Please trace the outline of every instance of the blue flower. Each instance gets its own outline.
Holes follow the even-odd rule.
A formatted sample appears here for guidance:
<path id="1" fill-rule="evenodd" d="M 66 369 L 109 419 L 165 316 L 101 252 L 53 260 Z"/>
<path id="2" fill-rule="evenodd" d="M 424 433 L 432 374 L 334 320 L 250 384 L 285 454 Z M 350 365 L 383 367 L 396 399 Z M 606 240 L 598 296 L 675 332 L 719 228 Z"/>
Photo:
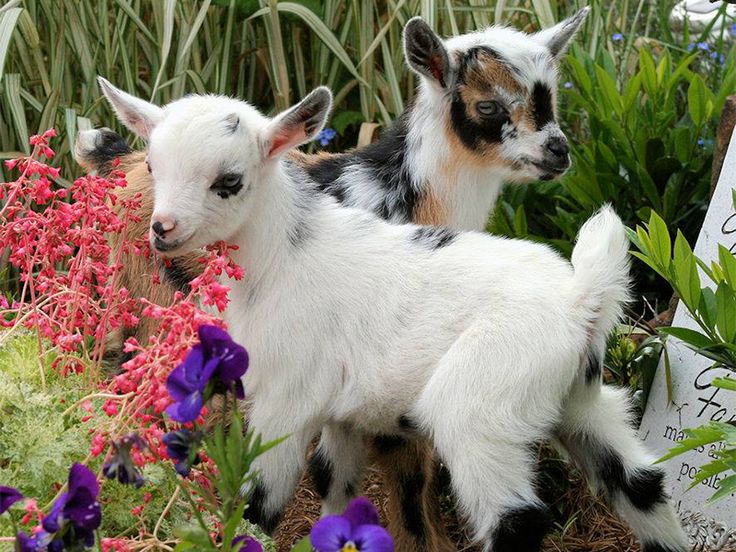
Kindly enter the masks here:
<path id="1" fill-rule="evenodd" d="M 319 141 L 322 146 L 327 146 L 330 141 L 335 138 L 337 134 L 335 130 L 331 128 L 324 128 L 317 136 L 314 141 Z"/>
<path id="2" fill-rule="evenodd" d="M 227 332 L 215 326 L 201 326 L 198 331 L 200 343 L 194 346 L 183 362 L 171 372 L 166 381 L 167 390 L 175 402 L 166 409 L 167 414 L 174 420 L 182 423 L 194 421 L 199 415 L 205 400 L 205 391 L 208 385 L 213 382 L 212 392 L 216 392 L 218 387 L 227 389 L 234 383 L 236 396 L 242 399 L 245 395 L 241 379 L 247 369 L 249 361 L 246 349 L 234 342 Z"/>
<path id="3" fill-rule="evenodd" d="M 50 512 L 42 521 L 42 527 L 48 534 L 54 534 L 65 528 L 64 544 L 82 544 L 87 547 L 94 546 L 94 531 L 101 525 L 101 508 L 97 499 L 99 492 L 99 485 L 95 476 L 87 467 L 81 464 L 74 464 L 70 471 L 68 479 L 68 491 L 60 496 L 53 505 Z"/>
<path id="4" fill-rule="evenodd" d="M 563 85 L 565 89 L 572 89 L 573 87 L 573 83 L 569 81 L 565 82 L 564 85 Z"/>
<path id="5" fill-rule="evenodd" d="M 617 42 L 623 42 L 624 38 L 622 33 L 614 33 L 611 38 L 612 38 L 612 41 Z"/>
<path id="6" fill-rule="evenodd" d="M 166 446 L 167 454 L 174 462 L 176 471 L 180 476 L 185 477 L 189 475 L 192 465 L 197 465 L 200 461 L 199 455 L 192 456 L 193 451 L 197 449 L 202 438 L 201 432 L 193 432 L 186 429 L 182 429 L 177 431 L 168 433 L 163 436 L 162 440 Z"/>
<path id="7" fill-rule="evenodd" d="M 310 542 L 317 552 L 393 552 L 393 542 L 388 532 L 379 525 L 378 515 L 372 504 L 366 498 L 358 497 L 351 502 L 341 517 L 336 515 L 324 517 L 316 523 L 310 534 Z"/>
<path id="8" fill-rule="evenodd" d="M 721 65 L 725 65 L 726 58 L 725 54 L 714 51 L 710 54 L 710 58 L 714 60 L 717 60 Z"/>
<path id="9" fill-rule="evenodd" d="M 23 495 L 16 489 L 12 487 L 0 486 L 0 514 L 4 513 L 15 503 L 23 499 Z"/>
<path id="10" fill-rule="evenodd" d="M 695 44 L 694 43 L 690 43 L 689 45 L 688 43 L 687 50 L 688 52 L 692 52 L 695 48 Z"/>
<path id="11" fill-rule="evenodd" d="M 736 23 L 729 25 L 729 31 L 731 35 L 736 35 Z"/>
<path id="12" fill-rule="evenodd" d="M 707 42 L 698 42 L 697 44 L 697 48 L 702 51 L 710 51 L 710 47 Z"/>
<path id="13" fill-rule="evenodd" d="M 138 445 L 139 449 L 145 446 L 141 438 L 135 434 L 131 434 L 113 442 L 113 446 L 114 452 L 109 461 L 104 464 L 103 469 L 103 475 L 109 479 L 117 479 L 120 483 L 133 485 L 139 489 L 145 482 L 140 472 L 133 462 L 131 455 L 131 450 L 134 445 Z"/>
<path id="14" fill-rule="evenodd" d="M 263 552 L 263 547 L 258 541 L 251 537 L 246 535 L 241 535 L 234 538 L 231 544 L 232 549 L 237 552 Z"/>
<path id="15" fill-rule="evenodd" d="M 16 536 L 16 541 L 19 552 L 59 552 L 63 551 L 63 541 L 59 539 L 52 541 L 53 536 L 43 530 L 31 536 L 24 532 L 19 532 Z"/>

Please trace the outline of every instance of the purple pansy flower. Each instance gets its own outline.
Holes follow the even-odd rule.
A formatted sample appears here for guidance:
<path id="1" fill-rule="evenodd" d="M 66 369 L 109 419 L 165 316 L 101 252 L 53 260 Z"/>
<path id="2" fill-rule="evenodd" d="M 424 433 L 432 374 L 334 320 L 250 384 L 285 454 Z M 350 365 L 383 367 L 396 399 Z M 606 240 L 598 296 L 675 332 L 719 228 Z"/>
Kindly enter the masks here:
<path id="1" fill-rule="evenodd" d="M 16 542 L 20 552 L 38 552 L 42 551 L 55 552 L 59 552 L 63 551 L 63 542 L 60 540 L 50 541 L 54 537 L 43 530 L 30 536 L 24 532 L 21 532 L 16 535 Z"/>
<path id="2" fill-rule="evenodd" d="M 131 455 L 131 449 L 136 444 L 141 450 L 145 445 L 141 438 L 135 434 L 131 434 L 113 442 L 114 453 L 107 462 L 103 465 L 103 475 L 109 479 L 117 479 L 120 483 L 133 485 L 139 489 L 145 482 L 140 472 L 133 462 Z"/>
<path id="3" fill-rule="evenodd" d="M 326 516 L 316 523 L 310 534 L 310 542 L 317 552 L 344 552 L 348 551 L 363 552 L 393 552 L 393 542 L 388 532 L 379 525 L 378 515 L 372 504 L 366 498 L 358 497 L 349 504 L 342 516 Z"/>
<path id="4" fill-rule="evenodd" d="M 611 38 L 612 38 L 612 41 L 617 42 L 621 42 L 625 39 L 624 38 L 622 33 L 614 33 Z"/>
<path id="5" fill-rule="evenodd" d="M 314 141 L 318 141 L 323 147 L 328 145 L 331 140 L 334 139 L 337 134 L 335 130 L 331 128 L 324 128 L 317 136 Z"/>
<path id="6" fill-rule="evenodd" d="M 263 552 L 263 547 L 258 541 L 251 537 L 246 535 L 241 535 L 234 538 L 231 545 L 234 551 L 243 552 Z"/>
<path id="7" fill-rule="evenodd" d="M 4 486 L 0 486 L 0 514 L 4 513 L 15 503 L 23 499 L 23 495 L 16 489 L 12 487 Z"/>
<path id="8" fill-rule="evenodd" d="M 199 446 L 202 436 L 201 432 L 193 432 L 186 429 L 182 429 L 178 431 L 167 433 L 162 439 L 167 448 L 167 454 L 175 463 L 175 469 L 183 478 L 189 475 L 192 465 L 197 465 L 200 461 L 199 456 L 195 455 L 191 460 L 192 451 Z"/>
<path id="9" fill-rule="evenodd" d="M 249 360 L 246 349 L 234 342 L 227 332 L 215 326 L 201 326 L 198 331 L 200 343 L 194 346 L 185 359 L 168 377 L 166 384 L 168 392 L 175 402 L 167 408 L 166 412 L 173 420 L 184 423 L 194 421 L 199 415 L 205 400 L 204 393 L 211 380 L 217 386 L 229 388 L 234 382 L 236 396 L 242 399 L 245 395 L 241 379 L 247 369 Z"/>
<path id="10" fill-rule="evenodd" d="M 58 532 L 66 522 L 70 522 L 73 532 L 73 539 L 80 542 L 89 547 L 94 546 L 94 530 L 100 526 L 101 520 L 101 508 L 97 499 L 99 492 L 99 485 L 95 476 L 87 467 L 81 464 L 74 464 L 70 471 L 68 479 L 68 491 L 60 496 L 55 502 L 50 512 L 42 521 L 42 526 L 45 531 L 52 534 Z"/>

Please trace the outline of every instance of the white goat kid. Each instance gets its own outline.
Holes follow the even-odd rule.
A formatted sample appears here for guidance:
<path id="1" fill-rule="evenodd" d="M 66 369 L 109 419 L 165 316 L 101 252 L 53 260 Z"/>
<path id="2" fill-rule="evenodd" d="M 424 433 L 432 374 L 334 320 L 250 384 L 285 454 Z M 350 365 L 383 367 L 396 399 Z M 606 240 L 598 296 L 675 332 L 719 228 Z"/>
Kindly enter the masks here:
<path id="1" fill-rule="evenodd" d="M 389 224 L 364 211 L 342 206 L 314 186 L 300 169 L 281 154 L 313 137 L 323 126 L 331 104 L 330 92 L 322 87 L 273 120 L 241 101 L 217 96 L 190 96 L 161 108 L 128 95 L 101 79 L 102 87 L 122 121 L 149 142 L 148 157 L 156 190 L 150 237 L 156 250 L 175 257 L 220 239 L 239 245 L 234 259 L 246 269 L 245 281 L 230 282 L 232 302 L 225 315 L 233 337 L 250 349 L 251 367 L 244 380 L 253 406 L 249 422 L 266 440 L 288 434 L 292 437 L 259 459 L 260 481 L 251 498 L 250 518 L 272 530 L 303 470 L 307 445 L 322 430 L 328 435 L 336 478 L 353 479 L 365 456 L 364 435 L 421 433 L 429 437 L 451 473 L 453 490 L 479 541 L 495 552 L 538 550 L 549 525 L 547 511 L 536 493 L 532 445 L 558 435 L 576 460 L 601 484 L 641 538 L 647 552 L 684 552 L 686 540 L 663 490 L 663 471 L 653 467 L 628 424 L 628 405 L 623 392 L 600 386 L 600 364 L 606 336 L 613 328 L 627 294 L 627 244 L 622 223 L 610 208 L 605 208 L 583 226 L 570 264 L 544 245 L 439 228 Z M 343 507 L 328 497 L 327 510 Z"/>

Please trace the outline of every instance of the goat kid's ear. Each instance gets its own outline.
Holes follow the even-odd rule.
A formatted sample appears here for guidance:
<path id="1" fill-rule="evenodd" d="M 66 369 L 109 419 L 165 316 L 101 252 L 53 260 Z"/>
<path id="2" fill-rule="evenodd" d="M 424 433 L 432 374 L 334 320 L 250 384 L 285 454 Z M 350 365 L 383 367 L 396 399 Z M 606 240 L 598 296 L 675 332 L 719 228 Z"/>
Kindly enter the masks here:
<path id="1" fill-rule="evenodd" d="M 447 88 L 451 83 L 451 68 L 449 56 L 442 40 L 429 26 L 426 22 L 419 17 L 414 17 L 407 22 L 404 29 L 403 38 L 405 58 L 410 68 L 421 76 L 438 85 L 442 88 Z"/>
<path id="2" fill-rule="evenodd" d="M 104 95 L 113 108 L 118 118 L 126 127 L 137 135 L 146 140 L 148 139 L 153 129 L 163 118 L 163 109 L 155 105 L 131 95 L 117 88 L 101 76 L 98 76 L 98 82 Z"/>
<path id="3" fill-rule="evenodd" d="M 590 11 L 590 7 L 585 7 L 569 18 L 562 21 L 556 25 L 547 29 L 541 31 L 533 35 L 534 39 L 547 47 L 555 58 L 559 59 L 564 55 L 570 42 L 581 26 Z"/>
<path id="4" fill-rule="evenodd" d="M 329 115 L 332 103 L 332 93 L 328 87 L 319 87 L 306 96 L 300 103 L 277 116 L 265 129 L 262 143 L 265 158 L 274 158 L 291 149 L 314 139 L 323 128 Z"/>

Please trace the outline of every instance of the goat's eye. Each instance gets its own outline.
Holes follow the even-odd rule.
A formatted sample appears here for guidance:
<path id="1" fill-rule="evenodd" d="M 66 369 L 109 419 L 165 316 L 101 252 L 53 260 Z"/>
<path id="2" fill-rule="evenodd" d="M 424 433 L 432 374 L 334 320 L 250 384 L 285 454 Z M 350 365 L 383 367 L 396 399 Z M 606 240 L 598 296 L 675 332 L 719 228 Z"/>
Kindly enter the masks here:
<path id="1" fill-rule="evenodd" d="M 476 109 L 480 115 L 486 117 L 493 116 L 497 115 L 503 111 L 503 109 L 500 104 L 496 101 L 482 101 L 476 103 Z"/>
<path id="2" fill-rule="evenodd" d="M 151 173 L 152 171 L 150 164 L 146 159 L 146 164 L 148 172 Z"/>
<path id="3" fill-rule="evenodd" d="M 236 193 L 241 186 L 242 175 L 238 174 L 226 174 L 217 178 L 210 189 L 221 194 L 222 195 L 223 192 L 227 194 Z"/>

